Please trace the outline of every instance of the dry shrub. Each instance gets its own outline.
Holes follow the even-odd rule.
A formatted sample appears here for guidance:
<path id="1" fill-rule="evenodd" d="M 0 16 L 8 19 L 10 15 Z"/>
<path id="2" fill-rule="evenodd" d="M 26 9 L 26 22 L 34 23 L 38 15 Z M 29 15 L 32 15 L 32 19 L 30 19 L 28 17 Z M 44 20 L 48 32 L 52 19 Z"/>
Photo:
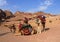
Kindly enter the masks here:
<path id="1" fill-rule="evenodd" d="M 51 19 L 50 21 L 49 19 L 49 23 L 52 23 Z"/>

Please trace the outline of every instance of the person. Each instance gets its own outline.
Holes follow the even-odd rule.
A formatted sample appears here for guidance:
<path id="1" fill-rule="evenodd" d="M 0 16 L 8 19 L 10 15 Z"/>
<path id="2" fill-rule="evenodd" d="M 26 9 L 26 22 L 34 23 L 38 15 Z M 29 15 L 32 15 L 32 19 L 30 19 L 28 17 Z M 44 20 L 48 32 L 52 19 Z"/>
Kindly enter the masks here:
<path id="1" fill-rule="evenodd" d="M 21 28 L 21 33 L 24 35 L 30 35 L 32 31 L 32 27 L 28 22 L 24 21 L 24 23 Z"/>
<path id="2" fill-rule="evenodd" d="M 20 32 L 23 24 L 23 21 L 20 21 L 18 29 L 19 29 L 19 33 Z"/>
<path id="3" fill-rule="evenodd" d="M 44 15 L 41 15 L 37 17 L 40 18 L 42 26 L 43 26 L 43 32 L 45 30 L 46 18 Z"/>
<path id="4" fill-rule="evenodd" d="M 24 17 L 24 20 L 27 24 L 28 22 L 28 18 L 26 17 Z"/>

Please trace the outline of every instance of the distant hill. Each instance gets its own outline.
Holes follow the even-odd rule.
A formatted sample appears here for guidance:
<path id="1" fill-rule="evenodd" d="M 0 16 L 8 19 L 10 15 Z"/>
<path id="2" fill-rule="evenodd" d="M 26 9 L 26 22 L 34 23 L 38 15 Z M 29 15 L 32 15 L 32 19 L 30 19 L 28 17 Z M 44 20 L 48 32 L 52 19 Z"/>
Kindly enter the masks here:
<path id="1" fill-rule="evenodd" d="M 11 11 L 7 10 L 3 11 L 5 12 L 7 18 L 13 17 L 13 13 Z"/>
<path id="2" fill-rule="evenodd" d="M 18 20 L 24 18 L 24 17 L 31 18 L 41 15 L 45 15 L 47 17 L 56 16 L 49 13 L 42 12 L 42 11 L 34 13 L 30 13 L 17 11 L 13 14 L 11 11 L 7 10 L 1 10 L 6 14 L 6 18 L 7 18 L 10 20 Z M 12 19 L 12 17 L 13 17 L 13 18 Z M 10 18 L 11 19 L 9 19 L 9 18 Z"/>

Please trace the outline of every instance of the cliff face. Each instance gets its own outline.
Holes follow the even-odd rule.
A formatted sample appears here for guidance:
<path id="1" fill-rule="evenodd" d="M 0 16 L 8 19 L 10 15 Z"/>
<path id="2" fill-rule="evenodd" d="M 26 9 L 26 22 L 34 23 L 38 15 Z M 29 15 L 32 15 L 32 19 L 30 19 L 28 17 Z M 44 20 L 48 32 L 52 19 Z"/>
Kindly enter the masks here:
<path id="1" fill-rule="evenodd" d="M 5 12 L 1 9 L 0 10 L 0 20 L 7 18 L 6 17 L 6 16 Z"/>
<path id="2" fill-rule="evenodd" d="M 4 19 L 4 18 L 8 19 L 14 16 L 12 12 L 7 10 L 3 11 L 5 10 L 0 9 L 0 18 Z"/>

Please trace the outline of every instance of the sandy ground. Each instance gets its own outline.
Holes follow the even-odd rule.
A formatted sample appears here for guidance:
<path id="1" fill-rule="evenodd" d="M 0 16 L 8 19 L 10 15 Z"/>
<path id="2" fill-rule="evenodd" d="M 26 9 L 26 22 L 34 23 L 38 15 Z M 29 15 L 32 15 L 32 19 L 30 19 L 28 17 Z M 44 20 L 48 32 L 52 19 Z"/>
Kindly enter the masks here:
<path id="1" fill-rule="evenodd" d="M 58 22 L 58 19 L 56 23 L 56 21 L 52 23 L 47 24 L 49 23 L 46 24 L 46 28 L 48 28 L 50 29 L 43 32 L 40 34 L 31 35 L 27 36 L 16 36 L 12 33 L 10 32 L 8 28 L 1 26 L 0 27 L 0 42 L 60 42 L 60 21 L 59 23 L 60 19 Z"/>

